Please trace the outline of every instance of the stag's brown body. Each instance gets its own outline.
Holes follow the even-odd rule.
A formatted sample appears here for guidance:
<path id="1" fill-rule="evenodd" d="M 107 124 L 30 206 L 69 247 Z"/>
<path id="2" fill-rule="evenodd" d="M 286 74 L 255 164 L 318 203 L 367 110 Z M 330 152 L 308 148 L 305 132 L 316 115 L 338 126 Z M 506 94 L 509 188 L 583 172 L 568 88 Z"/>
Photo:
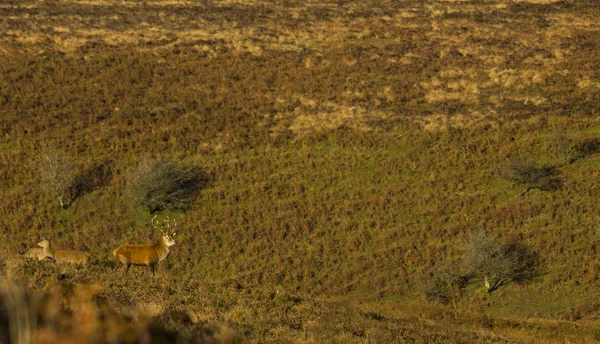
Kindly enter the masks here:
<path id="1" fill-rule="evenodd" d="M 124 266 L 125 271 L 126 273 L 131 265 L 148 266 L 152 274 L 154 275 L 156 265 L 168 257 L 171 251 L 171 247 L 175 244 L 173 237 L 176 232 L 170 233 L 168 230 L 175 226 L 174 220 L 169 226 L 167 232 L 162 232 L 163 236 L 159 243 L 152 245 L 143 245 L 125 244 L 114 250 L 113 254 Z M 154 226 L 154 218 L 152 223 Z"/>
<path id="2" fill-rule="evenodd" d="M 130 264 L 150 266 L 155 265 L 166 259 L 170 252 L 170 247 L 166 245 L 164 240 L 161 240 L 158 244 L 152 245 L 143 245 L 125 244 L 114 250 L 113 255 L 126 266 L 126 271 Z"/>

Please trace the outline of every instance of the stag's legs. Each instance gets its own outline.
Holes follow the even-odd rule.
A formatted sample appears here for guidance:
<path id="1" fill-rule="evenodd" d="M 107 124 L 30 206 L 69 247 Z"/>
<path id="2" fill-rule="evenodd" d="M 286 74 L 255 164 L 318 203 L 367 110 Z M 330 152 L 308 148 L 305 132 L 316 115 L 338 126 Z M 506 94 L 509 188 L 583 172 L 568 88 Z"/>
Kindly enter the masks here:
<path id="1" fill-rule="evenodd" d="M 124 273 L 127 273 L 129 268 L 131 264 L 130 260 L 127 259 L 127 258 L 120 256 L 119 255 L 118 259 L 124 266 Z"/>
<path id="2" fill-rule="evenodd" d="M 150 271 L 153 277 L 155 277 L 155 268 L 156 264 L 152 264 L 152 263 L 148 265 Z"/>

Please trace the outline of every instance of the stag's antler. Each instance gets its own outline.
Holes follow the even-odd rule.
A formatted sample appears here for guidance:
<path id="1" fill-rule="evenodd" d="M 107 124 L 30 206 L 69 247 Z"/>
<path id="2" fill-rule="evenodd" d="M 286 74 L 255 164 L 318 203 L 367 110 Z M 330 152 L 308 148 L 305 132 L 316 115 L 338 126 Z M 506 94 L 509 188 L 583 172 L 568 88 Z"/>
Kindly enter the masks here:
<path id="1" fill-rule="evenodd" d="M 157 215 L 155 214 L 153 218 L 151 219 L 151 223 L 153 227 L 160 230 L 164 237 L 165 234 L 166 235 L 164 231 L 165 230 L 163 230 L 159 227 L 155 221 Z"/>
<path id="2" fill-rule="evenodd" d="M 168 216 L 167 219 L 163 220 L 164 221 L 167 228 L 167 229 L 166 233 L 170 233 L 171 236 L 175 235 L 177 233 L 173 230 L 175 230 L 177 224 L 175 219 L 171 220 L 170 220 Z"/>

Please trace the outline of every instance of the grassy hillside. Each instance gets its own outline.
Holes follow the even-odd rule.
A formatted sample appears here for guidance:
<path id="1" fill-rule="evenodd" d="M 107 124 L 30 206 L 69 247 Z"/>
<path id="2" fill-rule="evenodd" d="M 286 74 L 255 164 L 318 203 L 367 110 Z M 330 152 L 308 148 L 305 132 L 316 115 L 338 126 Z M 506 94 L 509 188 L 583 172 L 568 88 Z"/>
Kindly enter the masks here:
<path id="1" fill-rule="evenodd" d="M 63 333 L 77 340 L 140 342 L 200 342 L 511 342 L 600 341 L 598 296 L 600 228 L 597 197 L 600 178 L 600 123 L 597 110 L 600 98 L 600 65 L 595 48 L 600 41 L 599 10 L 591 1 L 390 1 L 285 2 L 238 1 L 216 2 L 160 1 L 96 1 L 22 1 L 0 5 L 0 187 L 4 196 L 0 200 L 2 274 L 9 281 L 1 289 L 9 319 L 16 320 L 6 299 L 19 299 L 37 322 L 30 325 L 40 342 L 52 342 Z M 201 168 L 209 180 L 195 196 L 189 211 L 162 210 L 157 216 L 178 219 L 179 236 L 170 256 L 160 266 L 154 280 L 143 268 L 133 267 L 125 276 L 111 252 L 122 243 L 152 243 L 161 236 L 150 224 L 152 214 L 137 205 L 130 191 L 140 162 L 166 158 Z M 476 275 L 459 285 L 450 280 L 463 272 L 469 239 L 482 232 L 501 242 L 517 244 L 529 253 L 527 280 L 506 283 L 492 293 L 485 293 L 482 276 Z M 43 155 L 50 150 L 62 153 L 81 188 L 65 210 L 45 188 Z M 79 268 L 26 260 L 19 256 L 44 236 L 52 239 L 55 247 L 84 250 L 93 256 L 90 266 Z M 505 177 L 507 169 L 528 163 L 552 168 L 554 184 L 517 183 Z M 427 290 L 444 296 L 431 299 Z"/>

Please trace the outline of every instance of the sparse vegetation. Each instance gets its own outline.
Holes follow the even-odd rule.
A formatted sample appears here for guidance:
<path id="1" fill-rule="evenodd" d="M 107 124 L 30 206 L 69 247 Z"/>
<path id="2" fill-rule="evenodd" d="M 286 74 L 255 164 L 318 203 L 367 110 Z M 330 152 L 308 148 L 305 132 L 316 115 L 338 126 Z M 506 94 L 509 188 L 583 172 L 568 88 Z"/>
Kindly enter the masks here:
<path id="1" fill-rule="evenodd" d="M 22 1 L 0 5 L 0 186 L 3 196 L 0 200 L 0 271 L 5 278 L 20 281 L 16 292 L 25 295 L 39 321 L 30 334 L 56 342 L 64 335 L 93 342 L 316 342 L 320 343 L 469 342 L 531 343 L 600 341 L 597 293 L 600 276 L 597 192 L 600 91 L 599 27 L 600 7 L 593 1 L 500 0 L 480 1 L 204 1 Z M 112 251 L 125 242 L 149 244 L 156 240 L 156 230 L 148 230 L 149 212 L 178 219 L 183 228 L 171 253 L 153 278 L 140 268 L 123 275 Z M 85 268 L 19 257 L 43 236 L 57 239 L 57 246 L 88 252 L 92 258 Z M 68 164 L 57 164 L 64 172 L 45 177 L 39 158 L 45 145 L 59 151 Z M 488 239 L 479 246 L 468 235 L 484 228 Z M 535 277 L 530 279 L 529 252 L 535 252 Z M 80 289 L 94 288 L 86 302 L 77 298 Z M 491 288 L 495 292 L 481 292 L 486 275 Z M 487 271 L 495 263 L 500 275 Z"/>

